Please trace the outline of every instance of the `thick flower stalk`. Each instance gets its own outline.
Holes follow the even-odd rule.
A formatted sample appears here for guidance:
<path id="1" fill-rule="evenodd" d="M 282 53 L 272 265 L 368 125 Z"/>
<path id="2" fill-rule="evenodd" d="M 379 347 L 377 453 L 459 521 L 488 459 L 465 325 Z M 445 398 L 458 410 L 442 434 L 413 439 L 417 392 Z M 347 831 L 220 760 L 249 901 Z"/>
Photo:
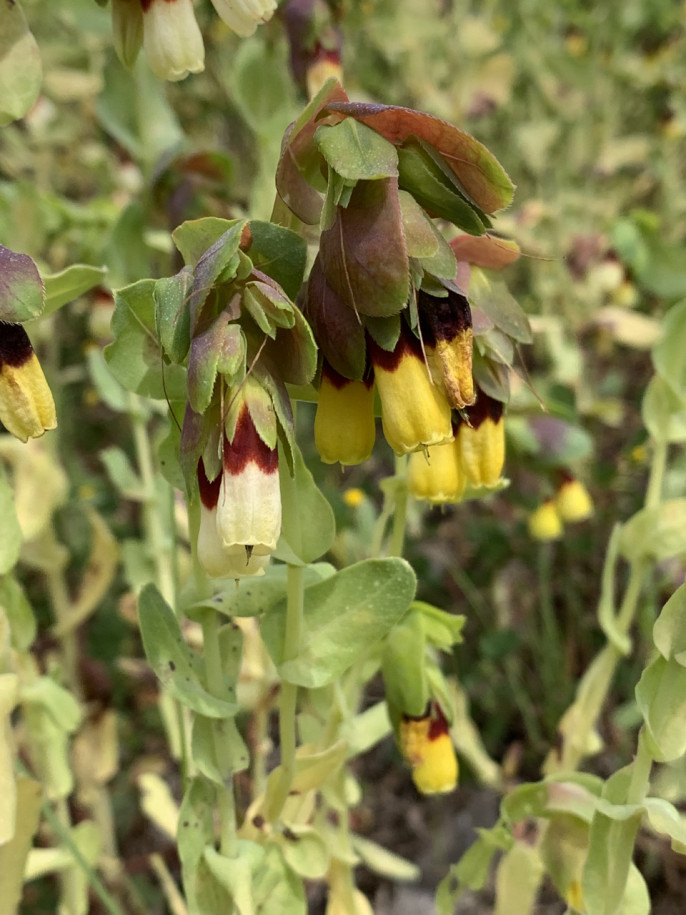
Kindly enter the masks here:
<path id="1" fill-rule="evenodd" d="M 475 404 L 464 411 L 464 419 L 459 423 L 457 435 L 462 463 L 467 480 L 474 487 L 495 487 L 501 478 L 505 454 L 505 443 L 503 413 L 503 403 L 491 397 L 482 391 L 478 391 Z"/>
<path id="2" fill-rule="evenodd" d="M 8 431 L 22 442 L 42 435 L 47 430 L 54 429 L 57 424 L 54 400 L 27 333 L 21 324 L 0 322 L 0 420 Z"/>
<path id="3" fill-rule="evenodd" d="M 432 701 L 425 715 L 418 717 L 404 715 L 400 723 L 399 742 L 402 755 L 412 768 L 412 777 L 416 787 L 423 794 L 436 794 L 450 792 L 456 787 L 458 775 L 458 763 L 446 719 L 438 703 Z"/>
<path id="4" fill-rule="evenodd" d="M 322 370 L 317 409 L 314 426 L 315 445 L 323 462 L 350 465 L 359 464 L 370 457 L 375 441 L 374 396 L 373 382 L 371 378 L 361 381 L 353 381 L 346 379 L 324 361 Z"/>

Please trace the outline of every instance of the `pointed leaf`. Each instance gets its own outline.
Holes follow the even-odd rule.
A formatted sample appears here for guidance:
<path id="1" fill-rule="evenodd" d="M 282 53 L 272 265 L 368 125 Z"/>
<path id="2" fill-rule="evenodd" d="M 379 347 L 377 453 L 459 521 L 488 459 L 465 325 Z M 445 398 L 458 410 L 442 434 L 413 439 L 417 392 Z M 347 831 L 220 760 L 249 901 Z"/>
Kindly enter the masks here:
<path id="1" fill-rule="evenodd" d="M 44 285 L 34 261 L 27 255 L 14 252 L 0 244 L 0 320 L 12 323 L 21 323 L 41 314 L 44 308 L 45 300 Z M 0 4 L 1 11 L 7 4 Z"/>
<path id="2" fill-rule="evenodd" d="M 304 461 L 300 450 L 296 447 L 294 451 L 293 477 L 281 462 L 281 492 L 283 516 L 281 537 L 299 560 L 305 564 L 312 562 L 327 552 L 333 542 L 335 534 L 335 522 L 333 512 L 328 502 L 317 486 L 311 473 Z"/>
<path id="3" fill-rule="evenodd" d="M 376 179 L 398 176 L 398 155 L 394 146 L 375 131 L 361 123 L 349 118 L 342 121 L 335 126 L 323 125 L 317 128 L 314 137 L 315 144 L 331 167 L 343 178 L 351 181 Z"/>
<path id="4" fill-rule="evenodd" d="M 362 380 L 366 367 L 366 350 L 364 326 L 353 310 L 338 296 L 327 282 L 323 272 L 321 260 L 318 255 L 312 268 L 308 282 L 305 313 L 324 357 L 335 370 L 345 377 L 355 380 Z"/>

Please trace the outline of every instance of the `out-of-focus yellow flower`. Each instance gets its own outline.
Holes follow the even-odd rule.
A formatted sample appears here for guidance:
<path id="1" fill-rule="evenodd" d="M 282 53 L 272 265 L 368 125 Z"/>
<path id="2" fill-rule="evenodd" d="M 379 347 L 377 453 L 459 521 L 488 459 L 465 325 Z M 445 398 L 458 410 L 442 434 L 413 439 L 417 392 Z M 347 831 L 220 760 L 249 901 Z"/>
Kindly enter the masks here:
<path id="1" fill-rule="evenodd" d="M 366 499 L 365 493 L 360 488 L 349 488 L 343 492 L 343 500 L 346 505 L 352 508 L 355 508 L 361 505 Z"/>
<path id="2" fill-rule="evenodd" d="M 571 478 L 564 481 L 558 490 L 555 497 L 555 505 L 562 522 L 571 523 L 585 520 L 593 516 L 593 504 L 589 492 L 581 481 L 575 478 Z"/>
<path id="3" fill-rule="evenodd" d="M 21 324 L 0 322 L 0 420 L 8 431 L 22 442 L 41 436 L 47 430 L 54 429 L 57 425 L 54 401 L 51 392 L 27 334 Z"/>
<path id="4" fill-rule="evenodd" d="M 502 475 L 505 453 L 505 442 L 503 412 L 503 404 L 479 390 L 475 404 L 464 411 L 468 421 L 460 421 L 457 433 L 462 464 L 468 482 L 475 487 L 485 486 L 490 487 L 497 485 Z"/>
<path id="5" fill-rule="evenodd" d="M 374 399 L 373 384 L 346 379 L 324 362 L 314 426 L 315 444 L 323 462 L 350 465 L 358 464 L 368 459 L 372 452 L 375 440 Z"/>
<path id="6" fill-rule="evenodd" d="M 428 501 L 432 504 L 442 504 L 459 502 L 465 490 L 466 478 L 460 459 L 459 442 L 455 441 L 430 447 L 424 452 L 416 452 L 410 455 L 407 474 L 408 489 L 414 498 Z"/>
<path id="7" fill-rule="evenodd" d="M 535 539 L 541 541 L 552 541 L 560 538 L 563 530 L 562 522 L 555 503 L 554 499 L 549 499 L 540 505 L 535 511 L 530 514 L 528 521 L 529 534 Z"/>
<path id="8" fill-rule="evenodd" d="M 450 406 L 441 388 L 432 382 L 417 338 L 403 326 L 398 342 L 391 353 L 370 342 L 369 349 L 374 371 L 374 375 L 382 406 L 382 426 L 387 441 L 396 454 L 404 454 L 420 450 L 425 446 L 436 445 L 453 440 Z"/>
<path id="9" fill-rule="evenodd" d="M 458 763 L 446 720 L 440 708 L 436 703 L 432 703 L 430 713 L 420 718 L 403 716 L 399 728 L 399 744 L 403 756 L 412 768 L 412 776 L 416 787 L 423 794 L 447 793 L 456 787 L 458 775 Z"/>

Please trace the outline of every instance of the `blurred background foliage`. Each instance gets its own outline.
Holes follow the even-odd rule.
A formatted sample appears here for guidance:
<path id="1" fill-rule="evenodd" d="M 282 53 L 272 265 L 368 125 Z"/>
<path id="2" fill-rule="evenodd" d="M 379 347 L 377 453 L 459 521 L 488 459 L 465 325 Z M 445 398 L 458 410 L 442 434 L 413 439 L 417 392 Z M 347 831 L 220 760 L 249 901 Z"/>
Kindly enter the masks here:
<path id="1" fill-rule="evenodd" d="M 600 570 L 612 523 L 630 516 L 642 504 L 647 454 L 639 404 L 651 372 L 649 350 L 668 306 L 686 294 L 684 163 L 686 159 L 686 6 L 674 0 L 626 0 L 622 3 L 435 0 L 339 0 L 331 4 L 342 39 L 345 86 L 351 97 L 427 110 L 466 129 L 491 149 L 518 186 L 514 206 L 498 218 L 497 229 L 518 241 L 524 256 L 506 271 L 507 285 L 531 317 L 535 346 L 520 354 L 507 423 L 509 489 L 488 499 L 441 510 L 412 505 L 407 553 L 421 580 L 419 597 L 468 616 L 464 641 L 453 660 L 489 754 L 503 763 L 506 776 L 535 779 L 580 676 L 603 641 L 596 618 Z M 122 475 L 104 455 L 112 445 L 135 454 L 131 426 L 99 371 L 98 350 L 109 340 L 110 288 L 178 269 L 169 232 L 183 220 L 201 215 L 269 217 L 274 197 L 273 175 L 284 130 L 305 103 L 289 72 L 289 51 L 279 17 L 244 42 L 225 29 L 205 0 L 195 5 L 207 48 L 206 71 L 177 84 L 160 85 L 141 58 L 133 72 L 124 71 L 112 50 L 109 10 L 90 0 L 26 0 L 25 11 L 42 53 L 44 80 L 40 98 L 28 116 L 0 132 L 0 243 L 33 256 L 43 270 L 56 271 L 74 262 L 108 266 L 108 282 L 40 324 L 35 341 L 56 393 L 60 430 L 45 446 L 56 449 L 69 477 L 69 496 L 56 515 L 60 539 L 70 547 L 69 573 L 76 582 L 89 557 L 88 508 L 98 509 L 119 542 L 135 541 L 143 521 L 140 503 L 122 497 Z M 112 787 L 118 826 L 134 871 L 137 851 L 151 842 L 132 794 L 132 774 L 145 758 L 165 757 L 153 675 L 146 672 L 126 597 L 129 586 L 144 577 L 146 557 L 124 550 L 126 562 L 86 626 L 80 647 L 90 698 L 122 711 L 121 763 Z M 319 465 L 311 435 L 313 408 L 298 411 L 303 449 L 337 515 L 336 561 L 363 557 L 382 498 L 378 482 L 392 471 L 392 455 L 381 439 L 370 462 L 343 472 Z M 603 776 L 631 759 L 639 717 L 632 691 L 646 660 L 655 611 L 684 577 L 681 560 L 662 565 L 643 596 L 636 651 L 623 662 L 601 726 L 607 749 L 592 764 Z M 528 513 L 556 490 L 561 469 L 585 480 L 596 506 L 592 520 L 566 528 L 561 541 L 539 544 L 527 532 Z M 674 454 L 666 481 L 666 496 L 685 492 L 685 456 Z M 379 760 L 399 764 L 390 742 L 369 765 L 369 777 L 379 777 Z M 41 579 L 28 574 L 28 592 L 35 608 L 41 609 Z M 33 911 L 46 911 L 40 883 L 32 883 Z M 686 774 L 675 770 L 666 779 L 677 798 Z M 46 631 L 38 652 L 51 648 Z M 153 892 L 143 879 L 142 897 Z"/>

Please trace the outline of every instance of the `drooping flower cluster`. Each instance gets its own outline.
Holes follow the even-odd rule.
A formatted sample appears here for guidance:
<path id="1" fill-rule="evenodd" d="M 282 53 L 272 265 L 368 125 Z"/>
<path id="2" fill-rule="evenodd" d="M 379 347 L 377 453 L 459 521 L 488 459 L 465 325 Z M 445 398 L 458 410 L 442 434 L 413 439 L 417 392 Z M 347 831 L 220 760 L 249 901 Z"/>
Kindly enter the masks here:
<path id="1" fill-rule="evenodd" d="M 482 145 L 463 131 L 427 114 L 396 107 L 350 103 L 340 85 L 331 79 L 287 134 L 277 173 L 277 189 L 284 204 L 304 223 L 321 225 L 320 247 L 308 280 L 304 309 L 321 351 L 319 397 L 315 427 L 316 445 L 324 462 L 350 464 L 365 460 L 372 451 L 376 392 L 386 441 L 397 454 L 427 453 L 423 467 L 413 458 L 418 495 L 437 502 L 459 500 L 466 476 L 461 467 L 466 461 L 475 486 L 494 486 L 501 476 L 503 451 L 501 411 L 494 403 L 508 399 L 507 366 L 512 357 L 512 340 L 530 339 L 528 325 L 518 306 L 501 309 L 495 295 L 481 306 L 467 299 L 469 264 L 499 267 L 519 256 L 516 246 L 485 235 L 491 224 L 489 215 L 510 202 L 514 188 L 498 163 Z M 434 219 L 438 217 L 469 233 L 448 244 Z M 483 243 L 475 252 L 462 246 L 464 237 Z M 442 468 L 436 485 L 428 481 L 434 463 Z M 453 443 L 464 425 L 459 450 Z M 484 455 L 487 448 L 496 449 L 490 459 Z M 480 289 L 480 302 L 489 296 Z"/>
<path id="2" fill-rule="evenodd" d="M 204 70 L 204 46 L 193 8 L 193 0 L 112 0 L 112 21 L 115 47 L 120 58 L 127 67 L 134 64 L 142 44 L 151 69 L 159 78 L 174 81 L 182 80 L 189 74 Z M 246 37 L 253 34 L 259 23 L 268 21 L 276 8 L 276 0 L 211 0 L 219 17 L 239 36 Z"/>
<path id="3" fill-rule="evenodd" d="M 278 445 L 291 465 L 295 443 L 292 408 L 285 384 L 307 385 L 316 370 L 316 351 L 309 327 L 278 279 L 263 272 L 258 265 L 272 264 L 271 270 L 292 292 L 299 287 L 305 260 L 305 244 L 294 233 L 259 221 L 207 219 L 183 225 L 174 236 L 188 264 L 174 277 L 157 280 L 154 290 L 156 325 L 163 350 L 169 361 L 185 367 L 187 401 L 181 434 L 181 464 L 186 483 L 187 496 L 197 522 L 197 560 L 210 577 L 237 577 L 263 573 L 281 533 L 281 505 Z M 272 245 L 290 254 L 275 267 Z"/>

